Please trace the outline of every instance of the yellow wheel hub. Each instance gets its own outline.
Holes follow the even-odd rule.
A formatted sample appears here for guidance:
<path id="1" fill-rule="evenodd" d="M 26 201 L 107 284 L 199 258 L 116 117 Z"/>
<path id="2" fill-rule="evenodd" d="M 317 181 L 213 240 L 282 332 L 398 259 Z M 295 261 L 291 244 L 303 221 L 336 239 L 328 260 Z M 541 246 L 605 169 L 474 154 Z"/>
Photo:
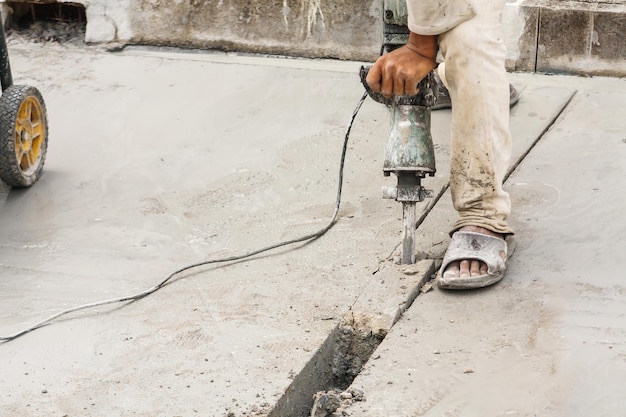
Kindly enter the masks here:
<path id="1" fill-rule="evenodd" d="M 41 103 L 34 97 L 28 97 L 22 103 L 18 111 L 15 129 L 15 153 L 19 167 L 26 175 L 36 170 L 40 159 L 41 149 L 46 136 L 43 109 Z"/>

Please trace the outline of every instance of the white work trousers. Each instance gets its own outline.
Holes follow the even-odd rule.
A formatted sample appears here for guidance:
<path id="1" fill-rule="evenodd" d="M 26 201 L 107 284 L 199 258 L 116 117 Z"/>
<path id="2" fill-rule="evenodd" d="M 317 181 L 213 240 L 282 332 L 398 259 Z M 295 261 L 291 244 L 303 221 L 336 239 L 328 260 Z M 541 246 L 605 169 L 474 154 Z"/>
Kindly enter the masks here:
<path id="1" fill-rule="evenodd" d="M 511 210 L 509 195 L 501 187 L 510 160 L 512 143 L 509 128 L 509 84 L 505 67 L 506 50 L 500 35 L 500 18 L 506 0 L 469 0 L 476 15 L 439 36 L 440 49 L 445 61 L 438 69 L 441 78 L 449 89 L 452 103 L 451 152 L 451 191 L 454 206 L 459 216 L 453 231 L 468 225 L 479 226 L 498 233 L 509 234 L 514 233 L 507 223 Z"/>

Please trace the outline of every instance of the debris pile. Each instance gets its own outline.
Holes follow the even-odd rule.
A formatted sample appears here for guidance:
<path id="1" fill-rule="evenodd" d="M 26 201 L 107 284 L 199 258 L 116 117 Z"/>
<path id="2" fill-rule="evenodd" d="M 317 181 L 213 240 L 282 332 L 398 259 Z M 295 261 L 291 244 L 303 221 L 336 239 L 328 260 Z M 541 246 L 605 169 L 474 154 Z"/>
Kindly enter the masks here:
<path id="1" fill-rule="evenodd" d="M 64 44 L 68 43 L 75 44 L 83 44 L 85 37 L 85 23 L 71 21 L 51 20 L 42 20 L 26 25 L 20 25 L 20 28 L 13 24 L 7 32 L 7 36 L 10 43 L 12 38 L 16 38 L 22 42 L 28 41 L 38 43 L 56 42 L 60 44 Z"/>
<path id="2" fill-rule="evenodd" d="M 338 391 L 334 390 L 328 391 L 323 391 L 319 392 L 314 395 L 314 404 L 312 408 L 310 416 L 313 417 L 330 417 L 343 416 L 347 415 L 344 409 L 348 408 L 352 403 L 357 402 L 365 401 L 364 394 L 362 391 L 351 388 L 345 391 Z"/>

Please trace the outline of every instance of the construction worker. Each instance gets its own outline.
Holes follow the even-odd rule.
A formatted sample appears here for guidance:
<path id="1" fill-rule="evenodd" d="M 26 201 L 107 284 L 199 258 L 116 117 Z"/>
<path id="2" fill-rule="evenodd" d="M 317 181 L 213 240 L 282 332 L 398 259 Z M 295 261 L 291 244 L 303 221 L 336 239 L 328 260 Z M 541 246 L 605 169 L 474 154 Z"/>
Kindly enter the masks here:
<path id="1" fill-rule="evenodd" d="M 388 97 L 395 95 L 414 95 L 419 81 L 434 69 L 448 90 L 452 104 L 450 187 L 454 206 L 458 213 L 458 218 L 451 233 L 452 238 L 437 279 L 440 287 L 450 289 L 478 288 L 490 285 L 502 279 L 511 250 L 510 239 L 514 232 L 507 222 L 511 209 L 510 196 L 503 190 L 502 185 L 511 154 L 511 138 L 509 128 L 509 111 L 510 91 L 505 66 L 506 49 L 500 36 L 500 19 L 506 0 L 407 0 L 408 14 L 409 40 L 406 45 L 380 57 L 369 71 L 366 81 L 372 89 Z M 439 49 L 445 62 L 438 65 L 436 60 Z"/>

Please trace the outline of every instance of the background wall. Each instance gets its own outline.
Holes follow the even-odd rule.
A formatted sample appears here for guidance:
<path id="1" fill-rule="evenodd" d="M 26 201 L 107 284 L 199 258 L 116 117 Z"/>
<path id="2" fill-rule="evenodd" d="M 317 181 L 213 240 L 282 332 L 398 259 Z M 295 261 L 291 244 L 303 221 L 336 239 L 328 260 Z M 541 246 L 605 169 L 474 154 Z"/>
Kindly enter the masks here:
<path id="1" fill-rule="evenodd" d="M 382 35 L 383 0 L 70 0 L 36 0 L 51 3 L 78 3 L 85 6 L 87 21 L 85 39 L 87 43 L 112 42 L 214 49 L 309 57 L 319 57 L 366 61 L 372 61 L 378 56 Z M 593 75 L 626 76 L 626 43 L 623 39 L 626 28 L 626 0 L 509 0 L 503 18 L 503 34 L 508 50 L 507 69 L 514 71 L 558 72 Z"/>

